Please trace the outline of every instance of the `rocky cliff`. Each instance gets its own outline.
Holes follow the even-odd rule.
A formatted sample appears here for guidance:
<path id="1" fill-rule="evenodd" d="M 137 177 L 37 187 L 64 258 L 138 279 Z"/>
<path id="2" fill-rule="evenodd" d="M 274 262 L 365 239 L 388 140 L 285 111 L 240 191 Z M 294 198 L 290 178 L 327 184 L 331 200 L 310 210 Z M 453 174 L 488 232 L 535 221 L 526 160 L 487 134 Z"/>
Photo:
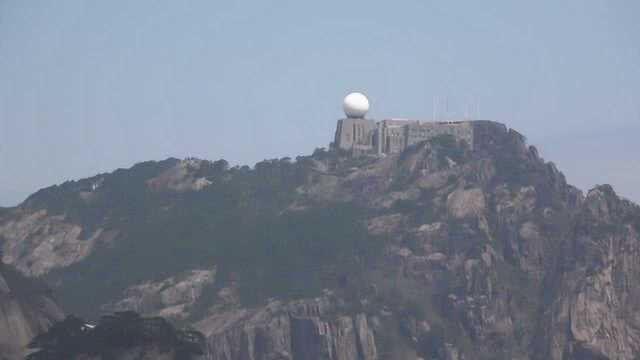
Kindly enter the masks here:
<path id="1" fill-rule="evenodd" d="M 635 359 L 640 352 L 639 294 L 638 281 L 640 275 L 639 230 L 640 207 L 618 197 L 610 186 L 599 186 L 589 192 L 576 217 L 569 239 L 560 250 L 555 274 L 559 277 L 553 279 L 551 291 L 553 295 L 548 308 L 549 341 L 551 345 L 547 356 L 552 358 L 599 359 Z"/>
<path id="2" fill-rule="evenodd" d="M 12 360 L 23 359 L 26 352 L 26 347 L 33 338 L 40 333 L 46 331 L 52 323 L 62 318 L 63 314 L 59 307 L 52 299 L 46 286 L 36 281 L 26 278 L 15 270 L 0 263 L 0 359 Z"/>
<path id="3" fill-rule="evenodd" d="M 251 309 L 239 309 L 217 312 L 194 325 L 208 338 L 208 359 L 217 360 L 249 359 L 253 360 L 262 359 L 337 359 L 372 360 L 377 359 L 376 348 L 372 330 L 368 324 L 366 315 L 361 313 L 347 314 L 338 312 L 338 299 L 331 296 L 326 296 L 319 298 L 295 301 L 288 303 L 273 300 L 263 307 Z"/>
<path id="4" fill-rule="evenodd" d="M 56 288 L 67 308 L 90 316 L 104 309 L 132 309 L 152 315 L 166 315 L 183 324 L 197 327 L 206 335 L 209 359 L 574 359 L 633 359 L 639 356 L 640 215 L 638 206 L 618 196 L 609 185 L 597 186 L 586 194 L 570 185 L 554 164 L 545 161 L 520 133 L 498 127 L 486 135 L 486 146 L 476 151 L 444 135 L 389 156 L 352 156 L 336 151 L 317 150 L 313 155 L 260 162 L 254 167 L 229 167 L 225 161 L 175 160 L 138 164 L 134 168 L 41 190 L 17 208 L 0 213 L 0 235 L 4 240 L 5 259 L 29 276 L 40 275 Z"/>

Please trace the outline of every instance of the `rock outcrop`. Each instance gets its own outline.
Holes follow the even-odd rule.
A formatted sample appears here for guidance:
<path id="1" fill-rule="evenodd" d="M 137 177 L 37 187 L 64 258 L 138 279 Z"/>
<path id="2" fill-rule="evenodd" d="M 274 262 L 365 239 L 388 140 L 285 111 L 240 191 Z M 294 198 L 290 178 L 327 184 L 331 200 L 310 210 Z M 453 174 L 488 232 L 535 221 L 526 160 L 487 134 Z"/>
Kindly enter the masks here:
<path id="1" fill-rule="evenodd" d="M 45 285 L 31 279 L 26 278 L 14 269 L 0 263 L 0 360 L 14 360 L 23 359 L 26 353 L 26 347 L 33 338 L 40 333 L 46 331 L 52 323 L 62 318 L 63 314 L 61 310 L 51 297 Z"/>
<path id="2" fill-rule="evenodd" d="M 84 259 L 91 254 L 97 245 L 111 241 L 116 235 L 118 231 L 104 231 L 99 227 L 86 238 L 82 238 L 83 229 L 80 225 L 67 221 L 64 215 L 49 215 L 46 209 L 32 211 L 18 211 L 17 216 L 13 216 L 4 222 L 0 222 L 0 239 L 4 239 L 3 247 L 4 255 L 3 260 L 29 276 L 41 276 L 57 268 L 67 267 Z"/>
<path id="3" fill-rule="evenodd" d="M 108 312 L 121 311 L 133 311 L 148 316 L 159 316 L 175 320 L 183 320 L 189 316 L 191 309 L 201 296 L 204 289 L 214 284 L 216 272 L 215 268 L 210 270 L 202 269 L 187 271 L 160 281 L 153 281 L 135 285 L 126 289 L 123 298 L 114 303 L 103 305 L 103 310 Z"/>
<path id="4" fill-rule="evenodd" d="M 560 263 L 554 297 L 549 317 L 550 326 L 553 331 L 549 335 L 553 340 L 547 357 L 555 359 L 635 359 L 640 352 L 640 289 L 638 285 L 640 274 L 640 240 L 638 224 L 640 208 L 628 201 L 620 199 L 609 186 L 598 186 L 588 193 L 577 219 L 575 227 L 562 253 L 564 257 Z"/>
<path id="5" fill-rule="evenodd" d="M 195 327 L 206 336 L 208 345 L 208 360 L 233 360 L 237 359 L 258 360 L 316 359 L 373 360 L 378 358 L 372 329 L 368 326 L 367 317 L 363 314 L 342 314 L 336 311 L 335 299 L 327 297 L 290 302 L 273 301 L 263 307 L 255 309 L 239 309 L 215 314 L 197 323 Z"/>
<path id="6" fill-rule="evenodd" d="M 165 170 L 157 176 L 146 181 L 147 187 L 153 191 L 171 191 L 175 192 L 198 191 L 203 189 L 211 184 L 211 181 L 204 177 L 197 177 L 197 173 L 206 162 L 198 159 L 187 159 L 177 163 L 172 167 Z"/>

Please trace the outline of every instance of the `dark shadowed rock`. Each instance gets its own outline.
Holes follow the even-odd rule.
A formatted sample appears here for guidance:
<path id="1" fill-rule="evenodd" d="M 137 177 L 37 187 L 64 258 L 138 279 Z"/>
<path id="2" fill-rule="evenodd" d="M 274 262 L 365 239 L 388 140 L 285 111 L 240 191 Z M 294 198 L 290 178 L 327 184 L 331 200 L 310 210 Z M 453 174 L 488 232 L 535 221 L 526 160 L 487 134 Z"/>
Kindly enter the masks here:
<path id="1" fill-rule="evenodd" d="M 14 360 L 23 359 L 26 352 L 26 347 L 35 336 L 49 328 L 53 322 L 60 320 L 63 316 L 62 311 L 50 296 L 50 292 L 45 285 L 37 281 L 26 278 L 15 270 L 5 265 L 0 263 L 0 359 Z"/>

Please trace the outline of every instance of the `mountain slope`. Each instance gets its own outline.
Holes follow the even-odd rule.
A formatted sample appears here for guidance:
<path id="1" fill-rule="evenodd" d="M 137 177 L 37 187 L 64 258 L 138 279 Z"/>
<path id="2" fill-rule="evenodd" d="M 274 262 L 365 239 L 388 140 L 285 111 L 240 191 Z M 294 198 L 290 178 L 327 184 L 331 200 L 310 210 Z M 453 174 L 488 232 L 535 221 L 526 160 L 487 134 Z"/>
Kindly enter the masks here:
<path id="1" fill-rule="evenodd" d="M 50 297 L 50 293 L 46 287 L 38 282 L 27 278 L 4 264 L 0 263 L 0 359 L 23 359 L 26 347 L 33 337 L 46 330 L 53 322 L 61 319 L 63 315 L 62 311 Z"/>
<path id="2" fill-rule="evenodd" d="M 196 327 L 207 335 L 210 359 L 396 359 L 400 358 L 471 359 L 632 359 L 638 355 L 638 310 L 640 209 L 635 204 L 619 198 L 609 186 L 598 186 L 585 195 L 569 184 L 552 163 L 545 162 L 517 131 L 496 127 L 487 135 L 487 146 L 475 151 L 444 135 L 386 157 L 352 156 L 336 151 L 318 150 L 309 156 L 260 162 L 254 168 L 229 166 L 224 160 L 213 162 L 191 159 L 141 163 L 132 168 L 40 190 L 19 207 L 0 214 L 0 234 L 4 239 L 5 259 L 27 274 L 43 276 L 58 291 L 65 307 L 84 316 L 96 316 L 100 311 L 131 308 L 152 315 L 162 314 Z"/>

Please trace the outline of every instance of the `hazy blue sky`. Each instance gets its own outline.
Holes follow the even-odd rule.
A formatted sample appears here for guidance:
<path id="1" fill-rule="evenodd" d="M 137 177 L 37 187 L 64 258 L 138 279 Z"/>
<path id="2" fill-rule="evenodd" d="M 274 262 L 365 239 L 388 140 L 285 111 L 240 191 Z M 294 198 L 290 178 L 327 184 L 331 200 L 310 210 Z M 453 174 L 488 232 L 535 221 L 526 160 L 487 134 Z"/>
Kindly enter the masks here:
<path id="1" fill-rule="evenodd" d="M 410 117 L 430 120 L 433 113 L 433 96 L 449 97 L 449 118 L 461 117 L 468 102 L 480 103 L 479 117 L 503 122 L 526 135 L 546 159 L 554 161 L 572 183 L 585 190 L 598 183 L 611 183 L 621 195 L 640 201 L 640 0 L 602 1 L 333 1 L 44 1 L 0 0 L 0 205 L 14 205 L 39 188 L 152 159 L 193 156 L 211 159 L 225 158 L 234 164 L 253 164 L 261 159 L 306 154 L 331 142 L 336 119 L 341 116 L 341 98 L 352 89 L 366 92 L 372 104 L 371 117 Z"/>

